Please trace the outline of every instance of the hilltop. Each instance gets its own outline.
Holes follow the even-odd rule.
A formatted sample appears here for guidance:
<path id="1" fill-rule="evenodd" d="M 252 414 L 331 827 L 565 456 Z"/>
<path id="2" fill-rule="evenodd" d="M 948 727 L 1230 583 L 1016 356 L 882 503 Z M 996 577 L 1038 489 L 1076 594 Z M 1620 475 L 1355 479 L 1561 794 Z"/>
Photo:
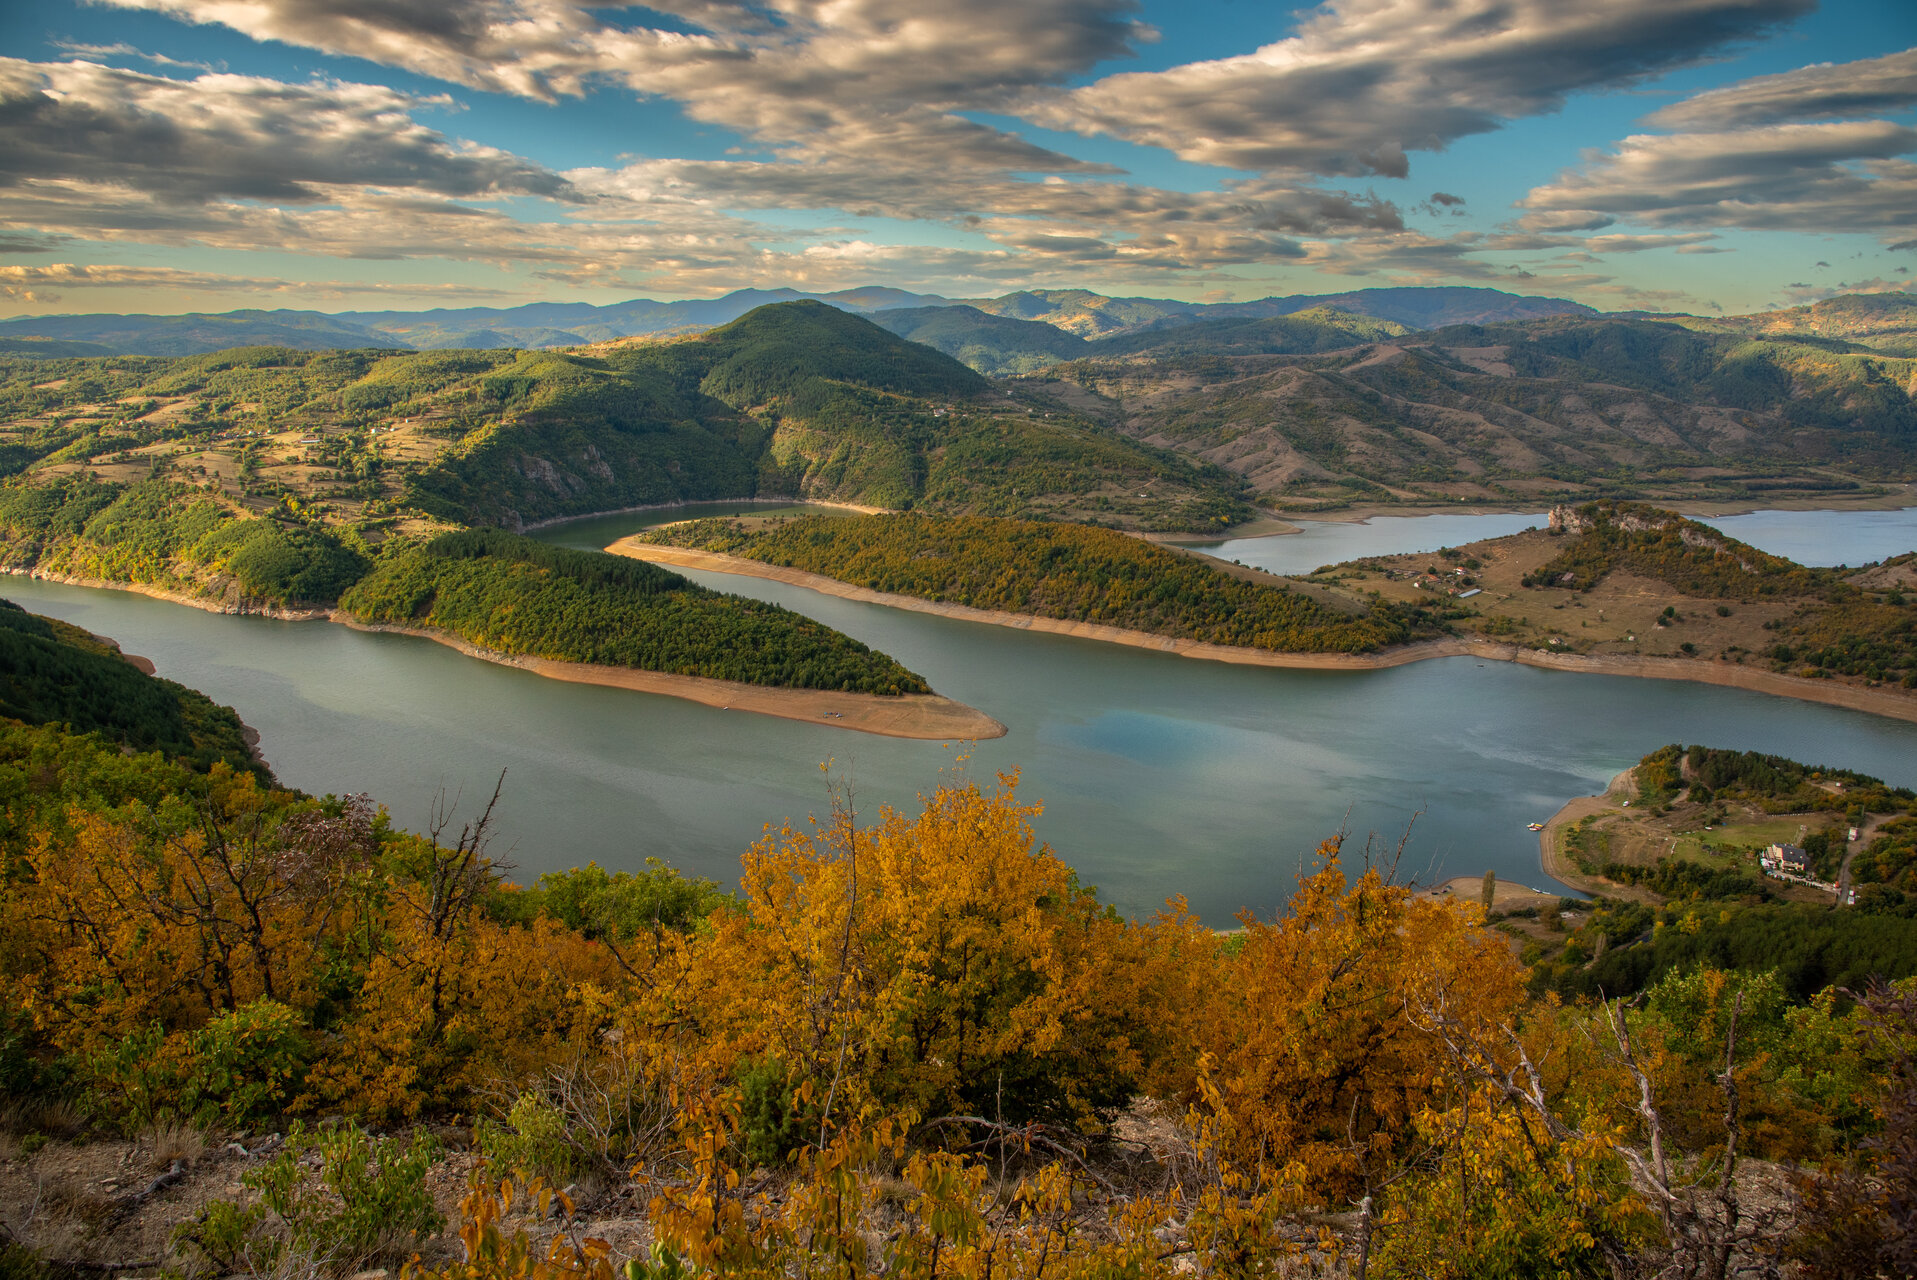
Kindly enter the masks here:
<path id="1" fill-rule="evenodd" d="M 85 472 L 122 485 L 158 473 L 213 487 L 234 510 L 301 516 L 372 539 L 478 524 L 511 526 L 652 503 L 768 495 L 798 496 L 863 505 L 1097 519 L 1148 529 L 1217 529 L 1249 514 L 1229 473 L 1129 439 L 1091 419 L 1013 400 L 963 364 L 834 307 L 802 301 L 765 307 L 702 335 L 666 342 L 624 341 L 576 351 L 310 351 L 261 346 L 177 359 L 0 360 L 0 471 L 40 485 Z"/>
<path id="2" fill-rule="evenodd" d="M 1510 648 L 1544 665 L 1731 684 L 1917 718 L 1917 552 L 1858 569 L 1809 568 L 1749 547 L 1703 524 L 1642 504 L 1606 501 L 1553 510 L 1550 527 L 1431 553 L 1373 557 L 1321 568 L 1301 581 L 1331 587 L 1353 602 L 1376 600 L 1402 607 L 1435 607 L 1458 635 Z"/>

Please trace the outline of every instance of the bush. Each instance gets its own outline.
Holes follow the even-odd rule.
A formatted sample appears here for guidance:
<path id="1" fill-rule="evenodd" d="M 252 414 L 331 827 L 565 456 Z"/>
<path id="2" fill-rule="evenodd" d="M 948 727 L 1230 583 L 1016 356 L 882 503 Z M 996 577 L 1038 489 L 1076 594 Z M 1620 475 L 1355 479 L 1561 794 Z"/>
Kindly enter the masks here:
<path id="1" fill-rule="evenodd" d="M 536 1177 L 561 1185 L 572 1180 L 579 1168 L 578 1153 L 568 1137 L 565 1115 L 558 1108 L 530 1093 L 521 1093 L 501 1123 L 480 1116 L 475 1125 L 475 1140 L 481 1152 L 492 1165 L 495 1174 L 511 1172 L 526 1180 Z"/>
<path id="2" fill-rule="evenodd" d="M 353 1124 L 310 1133 L 296 1122 L 280 1155 L 242 1179 L 245 1186 L 260 1193 L 264 1205 L 285 1225 L 287 1242 L 296 1253 L 332 1265 L 355 1265 L 383 1255 L 402 1254 L 415 1238 L 438 1231 L 444 1224 L 425 1185 L 425 1174 L 439 1153 L 438 1144 L 422 1131 L 406 1143 L 395 1137 L 374 1138 Z M 311 1151 L 320 1157 L 318 1185 L 304 1173 L 303 1158 Z"/>
<path id="3" fill-rule="evenodd" d="M 784 1065 L 775 1059 L 750 1063 L 738 1074 L 741 1097 L 740 1137 L 745 1156 L 753 1166 L 779 1167 L 794 1150 L 805 1144 L 807 1131 L 819 1124 L 818 1108 L 798 1102 Z"/>
<path id="4" fill-rule="evenodd" d="M 305 1022 L 293 1009 L 263 998 L 217 1018 L 189 1037 L 190 1054 L 184 1101 L 187 1111 L 204 1124 L 216 1117 L 233 1126 L 279 1114 L 296 1089 L 311 1055 Z"/>

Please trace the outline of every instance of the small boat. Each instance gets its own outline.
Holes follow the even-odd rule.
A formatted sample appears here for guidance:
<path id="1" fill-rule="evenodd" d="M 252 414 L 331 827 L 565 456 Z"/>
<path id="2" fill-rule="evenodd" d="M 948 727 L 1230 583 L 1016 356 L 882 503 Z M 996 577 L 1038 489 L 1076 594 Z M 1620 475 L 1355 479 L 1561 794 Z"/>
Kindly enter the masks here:
<path id="1" fill-rule="evenodd" d="M 1536 822 L 1532 822 L 1527 824 L 1528 829 L 1534 831 L 1539 831 L 1543 830 L 1545 824 Z"/>

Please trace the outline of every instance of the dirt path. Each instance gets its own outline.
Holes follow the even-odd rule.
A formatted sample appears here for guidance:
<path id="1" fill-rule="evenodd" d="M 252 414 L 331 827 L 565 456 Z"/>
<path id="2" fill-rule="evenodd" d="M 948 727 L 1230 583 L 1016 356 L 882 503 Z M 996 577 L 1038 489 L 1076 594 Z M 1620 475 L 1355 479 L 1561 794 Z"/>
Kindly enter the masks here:
<path id="1" fill-rule="evenodd" d="M 1851 886 L 1850 880 L 1853 862 L 1857 854 L 1868 848 L 1878 833 L 1886 824 L 1907 815 L 1895 813 L 1866 815 L 1865 821 L 1858 829 L 1858 838 L 1850 844 L 1841 865 L 1837 880 L 1837 902 L 1844 903 Z"/>

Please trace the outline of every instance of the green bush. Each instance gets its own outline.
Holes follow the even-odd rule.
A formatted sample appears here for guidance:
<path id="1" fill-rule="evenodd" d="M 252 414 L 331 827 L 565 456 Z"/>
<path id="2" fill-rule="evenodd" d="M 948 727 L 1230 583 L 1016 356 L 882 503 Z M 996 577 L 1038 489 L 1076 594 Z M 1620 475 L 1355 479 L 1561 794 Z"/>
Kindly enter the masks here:
<path id="1" fill-rule="evenodd" d="M 171 1234 L 170 1244 L 183 1265 L 182 1273 L 191 1280 L 206 1276 L 270 1275 L 278 1269 L 285 1255 L 285 1240 L 262 1231 L 267 1210 L 262 1203 L 244 1207 L 225 1201 L 212 1201 L 192 1219 L 178 1225 Z"/>
<path id="2" fill-rule="evenodd" d="M 580 1171 L 580 1156 L 567 1131 L 567 1117 L 557 1107 L 531 1093 L 521 1093 L 501 1124 L 481 1116 L 475 1124 L 476 1144 L 497 1173 L 511 1172 L 523 1179 L 540 1178 L 557 1187 L 572 1182 Z"/>
<path id="3" fill-rule="evenodd" d="M 187 1113 L 204 1122 L 217 1118 L 233 1126 L 279 1114 L 298 1087 L 311 1053 L 305 1022 L 293 1009 L 263 998 L 217 1018 L 189 1037 L 190 1055 L 184 1091 Z"/>
<path id="4" fill-rule="evenodd" d="M 769 1059 L 745 1064 L 738 1077 L 741 1107 L 740 1140 L 745 1157 L 755 1166 L 772 1167 L 782 1164 L 793 1151 L 805 1144 L 808 1131 L 815 1131 L 819 1122 L 818 1105 L 798 1102 L 783 1062 Z"/>
<path id="5" fill-rule="evenodd" d="M 440 1152 L 431 1136 L 419 1132 L 410 1140 L 372 1137 L 353 1124 L 312 1132 L 296 1121 L 282 1151 L 271 1162 L 243 1177 L 243 1185 L 259 1193 L 264 1204 L 285 1226 L 287 1242 L 296 1254 L 333 1266 L 349 1266 L 407 1249 L 408 1241 L 438 1231 L 444 1223 L 425 1184 L 425 1174 Z M 317 1180 L 308 1176 L 303 1163 L 309 1152 L 321 1158 Z"/>

